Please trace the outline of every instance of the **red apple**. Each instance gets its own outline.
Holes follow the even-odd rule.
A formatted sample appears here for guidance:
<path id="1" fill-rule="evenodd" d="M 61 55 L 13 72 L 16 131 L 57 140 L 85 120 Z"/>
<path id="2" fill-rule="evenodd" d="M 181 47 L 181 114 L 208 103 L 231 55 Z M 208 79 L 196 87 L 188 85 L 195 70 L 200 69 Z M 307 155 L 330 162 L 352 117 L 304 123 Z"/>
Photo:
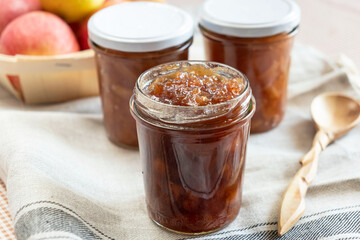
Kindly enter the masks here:
<path id="1" fill-rule="evenodd" d="M 79 51 L 79 45 L 74 34 L 71 29 L 66 23 L 66 22 L 54 14 L 42 11 L 33 11 L 17 18 L 7 25 L 0 37 L 0 53 L 11 55 L 21 54 L 24 55 L 54 55 L 70 53 Z"/>
<path id="2" fill-rule="evenodd" d="M 0 35 L 8 23 L 9 23 L 14 19 L 19 16 L 31 11 L 40 10 L 41 6 L 39 0 L 0 0 Z"/>

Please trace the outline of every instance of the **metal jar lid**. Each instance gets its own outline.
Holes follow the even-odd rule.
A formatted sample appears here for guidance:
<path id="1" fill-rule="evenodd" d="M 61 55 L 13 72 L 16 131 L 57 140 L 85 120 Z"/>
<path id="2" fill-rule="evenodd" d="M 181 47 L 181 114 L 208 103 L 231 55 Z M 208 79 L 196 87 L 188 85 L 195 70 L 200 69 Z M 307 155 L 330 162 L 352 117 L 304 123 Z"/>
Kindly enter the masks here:
<path id="1" fill-rule="evenodd" d="M 200 25 L 206 29 L 216 33 L 230 36 L 247 38 L 272 36 L 281 33 L 289 32 L 299 25 L 301 17 L 301 11 L 299 6 L 292 0 L 208 0 L 202 5 L 200 19 Z"/>
<path id="2" fill-rule="evenodd" d="M 167 4 L 151 2 L 143 2 L 128 2 L 114 5 L 101 10 L 93 15 L 88 22 L 88 30 L 90 40 L 99 45 L 105 48 L 128 52 L 148 52 L 161 50 L 179 45 L 187 41 L 193 36 L 194 28 L 194 24 L 190 15 L 184 11 L 173 6 Z"/>

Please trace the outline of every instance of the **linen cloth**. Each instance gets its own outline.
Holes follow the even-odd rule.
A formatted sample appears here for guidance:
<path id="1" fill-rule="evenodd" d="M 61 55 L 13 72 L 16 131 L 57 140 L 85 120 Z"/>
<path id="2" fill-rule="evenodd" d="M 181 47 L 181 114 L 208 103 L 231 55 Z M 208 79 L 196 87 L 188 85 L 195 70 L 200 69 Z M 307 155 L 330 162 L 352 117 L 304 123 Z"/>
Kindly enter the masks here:
<path id="1" fill-rule="evenodd" d="M 24 106 L 0 88 L 0 176 L 7 186 L 10 211 L 14 221 L 15 234 L 18 240 L 71 239 L 186 239 L 190 237 L 167 232 L 157 226 L 148 218 L 145 205 L 141 168 L 138 152 L 117 147 L 107 140 L 103 126 L 100 101 L 98 97 L 79 100 L 60 104 L 37 106 Z M 309 107 L 312 99 L 319 93 L 330 91 L 336 91 L 357 97 L 349 84 L 346 66 L 330 60 L 312 48 L 298 44 L 294 47 L 289 88 L 289 99 L 284 120 L 277 128 L 269 132 L 250 136 L 248 144 L 242 207 L 236 220 L 220 232 L 192 239 L 277 239 L 277 222 L 279 206 L 283 192 L 300 166 L 299 159 L 310 149 L 315 130 L 310 117 Z M 307 206 L 304 215 L 293 229 L 280 239 L 360 239 L 360 128 L 358 127 L 328 147 L 321 155 L 317 177 L 309 189 L 306 202 Z M 201 44 L 196 40 L 191 53 L 191 59 L 201 59 L 203 56 Z"/>

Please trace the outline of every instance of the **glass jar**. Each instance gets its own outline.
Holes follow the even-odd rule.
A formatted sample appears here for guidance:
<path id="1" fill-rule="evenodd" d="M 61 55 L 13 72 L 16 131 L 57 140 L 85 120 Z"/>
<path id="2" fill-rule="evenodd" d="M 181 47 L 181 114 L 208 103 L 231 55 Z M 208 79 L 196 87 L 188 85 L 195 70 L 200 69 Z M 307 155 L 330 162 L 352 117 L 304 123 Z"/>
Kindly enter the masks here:
<path id="1" fill-rule="evenodd" d="M 202 234 L 211 232 L 221 229 L 235 219 L 241 206 L 243 175 L 247 141 L 250 129 L 250 120 L 255 111 L 255 103 L 246 77 L 237 70 L 222 64 L 207 62 L 186 61 L 166 64 L 155 67 L 142 74 L 137 82 L 134 94 L 130 102 L 131 114 L 136 118 L 140 153 L 143 166 L 143 173 L 146 201 L 149 216 L 158 225 L 174 232 L 189 234 Z M 221 103 L 203 106 L 181 106 L 162 103 L 154 100 L 144 93 L 144 89 L 148 84 L 164 74 L 180 70 L 188 65 L 203 65 L 215 72 L 227 77 L 236 77 L 243 78 L 246 83 L 245 87 L 241 94 L 234 98 Z"/>
<path id="2" fill-rule="evenodd" d="M 288 78 L 291 58 L 290 55 L 294 40 L 300 20 L 300 10 L 297 4 L 291 0 L 254 0 L 250 1 L 244 0 L 207 0 L 202 7 L 200 25 L 200 29 L 204 38 L 204 43 L 206 59 L 227 64 L 243 72 L 248 77 L 255 98 L 257 103 L 257 108 L 251 124 L 251 132 L 255 133 L 267 131 L 277 126 L 283 118 L 286 107 Z"/>
<path id="3" fill-rule="evenodd" d="M 94 14 L 89 21 L 89 35 L 91 48 L 95 51 L 95 58 L 97 66 L 105 129 L 110 140 L 114 143 L 121 146 L 134 147 L 138 146 L 135 121 L 131 116 L 128 105 L 137 79 L 141 73 L 154 66 L 168 62 L 188 59 L 188 49 L 192 43 L 193 27 L 192 19 L 187 13 L 172 6 L 165 4 L 150 2 L 129 2 L 108 7 Z"/>

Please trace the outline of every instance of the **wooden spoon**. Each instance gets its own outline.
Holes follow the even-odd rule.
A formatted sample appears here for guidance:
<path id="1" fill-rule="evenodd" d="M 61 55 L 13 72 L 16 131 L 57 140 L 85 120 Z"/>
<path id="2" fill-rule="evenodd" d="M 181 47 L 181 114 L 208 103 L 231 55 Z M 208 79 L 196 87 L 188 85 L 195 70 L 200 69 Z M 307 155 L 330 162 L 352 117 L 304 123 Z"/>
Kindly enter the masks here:
<path id="1" fill-rule="evenodd" d="M 310 183 L 312 182 L 315 177 L 317 171 L 319 155 L 322 150 L 330 143 L 336 139 L 344 135 L 360 123 L 360 103 L 356 100 L 344 95 L 332 93 L 318 95 L 312 102 L 311 107 L 311 114 L 317 130 L 318 130 L 314 138 L 312 148 L 300 161 L 302 166 L 298 171 L 285 192 L 282 199 L 278 223 L 278 233 L 280 236 L 284 234 L 292 228 L 300 218 L 305 210 L 305 196 Z"/>

